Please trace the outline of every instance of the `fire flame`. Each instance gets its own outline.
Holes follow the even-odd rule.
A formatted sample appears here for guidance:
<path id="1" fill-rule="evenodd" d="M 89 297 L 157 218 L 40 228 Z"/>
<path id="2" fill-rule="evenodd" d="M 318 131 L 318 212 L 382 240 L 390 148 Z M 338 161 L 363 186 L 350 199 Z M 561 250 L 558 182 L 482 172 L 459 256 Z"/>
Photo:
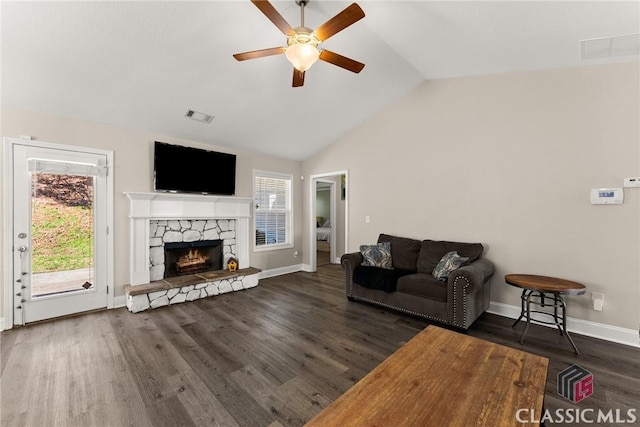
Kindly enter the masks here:
<path id="1" fill-rule="evenodd" d="M 184 268 L 192 266 L 196 266 L 201 264 L 205 264 L 209 259 L 209 257 L 202 255 L 198 249 L 190 249 L 188 253 L 179 258 L 176 262 L 176 266 L 179 268 Z"/>

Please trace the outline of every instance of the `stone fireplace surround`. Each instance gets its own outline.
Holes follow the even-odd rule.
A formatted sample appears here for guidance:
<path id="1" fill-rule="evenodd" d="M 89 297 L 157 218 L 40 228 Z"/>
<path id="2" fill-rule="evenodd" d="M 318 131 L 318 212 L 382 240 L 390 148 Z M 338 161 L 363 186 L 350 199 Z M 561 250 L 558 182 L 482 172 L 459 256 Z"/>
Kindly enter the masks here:
<path id="1" fill-rule="evenodd" d="M 170 304 L 212 296 L 221 293 L 249 288 L 257 285 L 260 270 L 249 267 L 249 252 L 250 246 L 249 223 L 251 216 L 252 199 L 235 197 L 185 194 L 125 192 L 130 202 L 130 285 L 125 286 L 127 305 L 130 311 L 135 312 Z M 180 239 L 184 241 L 206 240 L 216 235 L 223 241 L 223 267 L 229 257 L 234 256 L 239 263 L 239 270 L 234 273 L 223 271 L 188 276 L 184 276 L 179 280 L 162 280 L 164 273 L 164 252 L 162 256 L 162 264 L 160 268 L 160 255 L 165 239 L 176 241 Z M 195 295 L 196 287 L 199 292 Z"/>
<path id="2" fill-rule="evenodd" d="M 223 258 L 222 262 L 223 270 L 229 258 L 236 257 L 235 250 L 236 242 L 235 219 L 228 219 L 220 220 L 210 219 L 208 220 L 150 220 L 150 238 L 149 242 L 150 250 L 150 281 L 162 280 L 165 276 L 165 252 L 164 247 L 166 243 L 193 242 L 208 240 L 223 240 Z"/>

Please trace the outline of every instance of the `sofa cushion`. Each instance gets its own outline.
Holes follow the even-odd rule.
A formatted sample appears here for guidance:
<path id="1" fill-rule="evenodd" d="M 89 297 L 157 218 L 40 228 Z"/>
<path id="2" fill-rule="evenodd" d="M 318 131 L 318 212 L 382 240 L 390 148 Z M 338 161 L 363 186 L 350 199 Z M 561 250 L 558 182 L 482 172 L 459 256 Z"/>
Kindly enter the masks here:
<path id="1" fill-rule="evenodd" d="M 376 245 L 360 245 L 360 251 L 363 256 L 363 260 L 362 265 L 365 266 L 379 267 L 385 269 L 393 269 L 392 264 L 391 247 L 389 242 L 383 242 Z"/>
<path id="2" fill-rule="evenodd" d="M 392 262 L 393 268 L 397 269 L 417 271 L 417 261 L 421 247 L 421 242 L 418 240 L 408 238 L 392 236 L 393 235 L 380 234 L 377 242 L 390 242 L 391 246 Z"/>
<path id="3" fill-rule="evenodd" d="M 396 287 L 396 291 L 420 297 L 428 298 L 434 300 L 443 302 L 447 302 L 447 283 L 434 279 L 432 275 L 417 273 L 404 276 L 398 279 Z"/>
<path id="4" fill-rule="evenodd" d="M 455 251 L 461 256 L 469 258 L 468 263 L 472 263 L 480 257 L 483 251 L 483 246 L 479 243 L 466 243 L 443 241 L 423 240 L 417 262 L 417 271 L 420 273 L 431 274 L 444 255 L 451 251 Z"/>
<path id="5" fill-rule="evenodd" d="M 396 285 L 399 277 L 415 273 L 411 271 L 394 269 L 393 270 L 376 267 L 366 266 L 361 265 L 356 267 L 353 274 L 353 281 L 361 286 L 371 289 L 378 289 L 383 290 L 386 292 L 394 292 L 396 289 Z"/>
<path id="6" fill-rule="evenodd" d="M 468 262 L 469 258 L 460 256 L 456 251 L 451 251 L 444 255 L 433 271 L 432 274 L 435 279 L 442 281 L 446 281 L 451 273 L 452 272 L 457 269 L 464 265 Z"/>

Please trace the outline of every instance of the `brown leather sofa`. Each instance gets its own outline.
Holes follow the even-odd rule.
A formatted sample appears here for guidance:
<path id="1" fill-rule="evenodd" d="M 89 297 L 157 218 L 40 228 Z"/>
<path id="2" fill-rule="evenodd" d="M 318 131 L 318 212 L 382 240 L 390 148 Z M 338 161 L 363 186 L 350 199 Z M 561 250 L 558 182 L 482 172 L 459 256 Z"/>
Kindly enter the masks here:
<path id="1" fill-rule="evenodd" d="M 360 252 L 346 254 L 341 257 L 341 262 L 346 274 L 345 289 L 347 298 L 351 301 L 363 301 L 454 326 L 465 330 L 489 307 L 490 297 L 490 288 L 488 281 L 494 271 L 494 266 L 489 260 L 482 258 L 483 246 L 479 243 L 466 243 L 426 240 L 421 241 L 402 237 L 380 234 L 378 243 L 390 241 L 393 269 L 386 269 L 361 265 L 364 258 Z M 470 258 L 468 263 L 450 273 L 446 281 L 436 280 L 431 273 L 442 257 L 449 251 L 457 251 L 459 255 Z"/>

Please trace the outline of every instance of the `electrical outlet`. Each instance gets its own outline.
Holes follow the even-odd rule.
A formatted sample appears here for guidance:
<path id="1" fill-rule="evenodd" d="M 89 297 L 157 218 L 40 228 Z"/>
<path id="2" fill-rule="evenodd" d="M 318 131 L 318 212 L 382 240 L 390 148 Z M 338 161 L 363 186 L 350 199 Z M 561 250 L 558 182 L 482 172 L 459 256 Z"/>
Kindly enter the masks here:
<path id="1" fill-rule="evenodd" d="M 640 177 L 630 177 L 624 179 L 624 187 L 640 187 Z"/>
<path id="2" fill-rule="evenodd" d="M 604 294 L 600 293 L 592 292 L 592 296 L 593 308 L 596 311 L 603 311 L 604 303 Z"/>

